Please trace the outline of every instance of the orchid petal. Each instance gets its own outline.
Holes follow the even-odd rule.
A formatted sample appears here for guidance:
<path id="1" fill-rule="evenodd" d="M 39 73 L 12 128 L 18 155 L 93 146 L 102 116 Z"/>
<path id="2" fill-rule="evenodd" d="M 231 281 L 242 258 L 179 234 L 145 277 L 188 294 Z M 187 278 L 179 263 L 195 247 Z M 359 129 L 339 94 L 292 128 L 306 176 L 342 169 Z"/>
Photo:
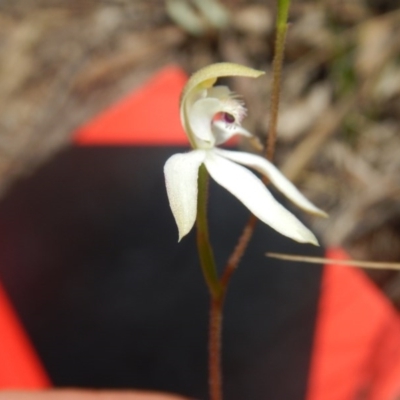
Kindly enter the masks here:
<path id="1" fill-rule="evenodd" d="M 242 65 L 231 63 L 217 63 L 205 67 L 193 74 L 186 84 L 183 90 L 180 101 L 180 111 L 181 121 L 186 133 L 187 134 L 192 146 L 196 147 L 195 138 L 190 126 L 188 112 L 194 102 L 193 97 L 200 91 L 211 88 L 218 78 L 230 76 L 239 76 L 257 78 L 266 72 L 256 70 Z"/>
<path id="2" fill-rule="evenodd" d="M 190 124 L 192 131 L 197 138 L 202 140 L 210 144 L 210 146 L 214 146 L 215 140 L 214 136 L 211 129 L 211 125 L 214 115 L 223 110 L 219 99 L 206 97 L 202 99 L 197 100 L 190 108 L 188 114 Z"/>
<path id="3" fill-rule="evenodd" d="M 197 145 L 202 148 L 202 143 L 197 141 L 198 138 L 205 143 L 207 148 L 223 143 L 231 137 L 237 134 L 241 134 L 245 136 L 250 136 L 252 135 L 248 132 L 237 123 L 231 123 L 223 121 L 212 121 L 217 114 L 226 112 L 231 115 L 240 122 L 240 116 L 246 112 L 244 106 L 241 101 L 237 100 L 227 86 L 216 86 L 207 90 L 199 91 L 196 96 L 191 97 L 188 101 L 187 113 L 191 131 L 196 138 Z"/>
<path id="4" fill-rule="evenodd" d="M 288 237 L 299 242 L 307 242 L 318 245 L 318 241 L 312 232 L 307 228 L 291 213 L 275 200 L 260 179 L 247 169 L 232 162 L 216 154 L 215 150 L 207 151 L 207 156 L 204 161 L 206 168 L 213 179 L 241 201 L 253 214 L 263 222 L 269 225 L 275 230 Z"/>
<path id="5" fill-rule="evenodd" d="M 195 223 L 197 211 L 198 177 L 198 171 L 205 158 L 205 151 L 201 150 L 196 150 L 183 154 L 176 154 L 169 158 L 164 166 L 164 170 L 167 192 L 170 206 L 178 228 L 179 236 L 179 241 L 187 234 L 189 233 Z"/>
<path id="6" fill-rule="evenodd" d="M 250 153 L 230 151 L 219 149 L 215 149 L 215 152 L 221 156 L 227 158 L 232 161 L 245 165 L 254 169 L 267 177 L 275 187 L 291 201 L 298 206 L 298 207 L 311 214 L 323 217 L 329 217 L 326 213 L 318 208 L 307 199 L 303 195 L 273 164 L 264 158 Z"/>
<path id="7" fill-rule="evenodd" d="M 247 137 L 252 137 L 253 135 L 241 126 L 237 124 L 229 124 L 223 121 L 214 121 L 212 125 L 212 131 L 214 135 L 215 139 L 215 144 L 218 145 L 224 143 L 232 137 L 237 135 L 241 135 Z"/>

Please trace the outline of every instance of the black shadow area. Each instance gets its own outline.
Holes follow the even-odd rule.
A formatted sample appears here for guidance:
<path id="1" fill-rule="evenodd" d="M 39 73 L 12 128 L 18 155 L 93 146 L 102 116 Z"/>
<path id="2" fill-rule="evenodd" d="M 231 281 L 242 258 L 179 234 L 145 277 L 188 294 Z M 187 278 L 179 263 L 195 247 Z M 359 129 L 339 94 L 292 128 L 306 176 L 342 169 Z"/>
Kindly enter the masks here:
<path id="1" fill-rule="evenodd" d="M 178 245 L 176 228 L 167 200 L 162 167 L 169 156 L 185 149 L 160 147 L 125 148 L 87 147 L 66 150 L 30 177 L 17 183 L 0 205 L 0 272 L 1 278 L 47 370 L 56 385 L 69 386 L 118 388 L 145 388 L 176 392 L 200 399 L 207 399 L 207 337 L 208 297 L 198 263 L 193 232 Z M 228 294 L 224 324 L 223 358 L 226 400 L 302 400 L 305 394 L 320 285 L 321 268 L 266 259 L 265 251 L 283 251 L 323 256 L 323 249 L 297 244 L 259 223 L 253 240 L 233 280 Z M 212 184 L 210 199 L 211 232 L 219 265 L 225 262 L 248 216 L 248 210 L 222 188 Z"/>

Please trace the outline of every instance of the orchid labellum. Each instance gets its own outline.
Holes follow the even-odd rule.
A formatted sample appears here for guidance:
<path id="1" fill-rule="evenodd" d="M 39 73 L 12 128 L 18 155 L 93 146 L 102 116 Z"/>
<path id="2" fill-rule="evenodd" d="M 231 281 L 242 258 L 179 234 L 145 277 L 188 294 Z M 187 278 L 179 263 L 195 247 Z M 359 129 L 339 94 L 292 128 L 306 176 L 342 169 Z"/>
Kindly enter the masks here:
<path id="1" fill-rule="evenodd" d="M 246 167 L 251 168 L 266 176 L 271 183 L 290 200 L 299 207 L 309 213 L 321 216 L 327 215 L 308 201 L 286 177 L 271 163 L 261 156 L 244 152 L 224 150 L 216 147 L 235 135 L 253 136 L 240 125 L 246 113 L 246 109 L 242 101 L 225 86 L 213 86 L 218 78 L 229 76 L 258 77 L 264 73 L 238 64 L 221 63 L 208 66 L 200 70 L 189 79 L 183 91 L 180 104 L 181 122 L 194 150 L 187 153 L 174 155 L 167 160 L 164 169 L 168 196 L 171 209 L 178 227 L 179 240 L 190 232 L 196 220 L 198 192 L 198 170 L 203 163 L 211 177 L 239 200 L 260 220 L 282 234 L 298 242 L 307 242 L 317 245 L 317 240 L 313 233 L 307 228 L 290 212 L 277 202 L 261 180 Z"/>

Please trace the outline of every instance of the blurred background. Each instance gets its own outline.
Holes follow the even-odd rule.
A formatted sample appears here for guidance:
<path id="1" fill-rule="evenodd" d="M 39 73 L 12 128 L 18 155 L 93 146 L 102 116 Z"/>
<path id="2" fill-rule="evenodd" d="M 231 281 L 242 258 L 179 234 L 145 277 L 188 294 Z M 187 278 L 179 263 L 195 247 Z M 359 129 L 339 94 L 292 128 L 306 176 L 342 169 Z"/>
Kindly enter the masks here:
<path id="1" fill-rule="evenodd" d="M 188 74 L 209 63 L 224 61 L 242 63 L 268 72 L 254 85 L 237 79 L 230 82 L 234 90 L 244 96 L 249 112 L 243 125 L 264 140 L 267 134 L 271 59 L 273 46 L 275 1 L 227 0 L 219 2 L 211 0 L 0 0 L 0 192 L 2 196 L 19 177 L 28 175 L 70 143 L 70 138 L 77 127 L 138 86 L 163 66 L 173 63 L 182 67 Z M 290 16 L 291 23 L 287 40 L 276 162 L 312 201 L 331 215 L 329 219 L 308 221 L 327 245 L 342 245 L 358 260 L 400 261 L 400 0 L 326 0 L 314 1 L 292 0 Z M 400 273 L 370 270 L 369 274 L 399 309 L 400 305 Z M 250 150 L 257 152 L 248 142 L 241 144 Z"/>

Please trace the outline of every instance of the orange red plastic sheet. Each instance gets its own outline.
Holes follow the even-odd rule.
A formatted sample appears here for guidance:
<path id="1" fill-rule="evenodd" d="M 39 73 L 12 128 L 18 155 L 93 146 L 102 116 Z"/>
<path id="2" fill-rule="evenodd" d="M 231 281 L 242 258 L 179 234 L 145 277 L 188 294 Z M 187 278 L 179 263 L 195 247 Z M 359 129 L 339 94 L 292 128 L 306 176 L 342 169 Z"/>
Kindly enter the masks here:
<path id="1" fill-rule="evenodd" d="M 324 267 L 312 359 L 307 400 L 343 400 L 347 399 L 394 400 L 400 397 L 400 317 L 389 302 L 360 270 L 348 267 L 337 266 L 333 263 Z M 328 249 L 326 257 L 340 260 L 349 259 L 348 255 L 340 248 Z"/>
<path id="2" fill-rule="evenodd" d="M 0 389 L 11 389 L 15 388 L 34 389 L 42 389 L 50 386 L 50 382 L 29 340 L 10 303 L 2 286 L 0 284 Z"/>
<path id="3" fill-rule="evenodd" d="M 165 68 L 148 81 L 145 85 L 124 98 L 81 127 L 77 132 L 74 138 L 74 142 L 79 145 L 91 145 L 125 146 L 132 145 L 138 146 L 165 145 L 188 145 L 188 141 L 181 125 L 179 114 L 179 102 L 180 94 L 187 79 L 186 75 L 179 67 L 170 66 Z"/>

